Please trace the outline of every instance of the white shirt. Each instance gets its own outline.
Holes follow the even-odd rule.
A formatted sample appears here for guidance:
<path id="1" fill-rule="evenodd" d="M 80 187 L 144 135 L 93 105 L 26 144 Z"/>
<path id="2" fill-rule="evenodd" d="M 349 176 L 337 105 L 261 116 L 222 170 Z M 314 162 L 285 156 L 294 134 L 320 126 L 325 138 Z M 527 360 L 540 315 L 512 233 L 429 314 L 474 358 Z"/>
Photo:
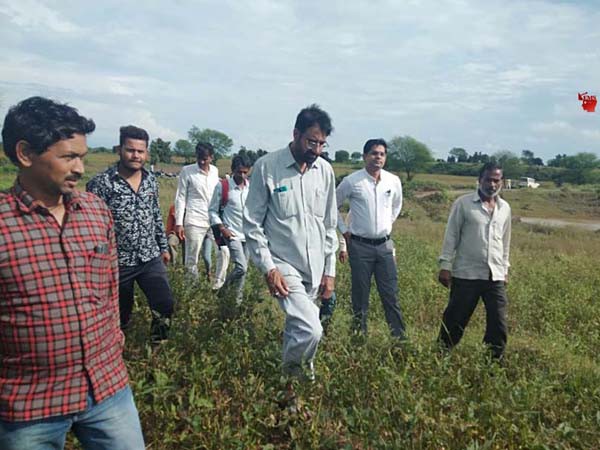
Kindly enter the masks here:
<path id="1" fill-rule="evenodd" d="M 393 223 L 400 213 L 402 206 L 402 188 L 400 178 L 382 169 L 380 173 L 379 183 L 364 168 L 345 177 L 337 188 L 336 193 L 338 208 L 342 206 L 345 200 L 349 198 L 350 208 L 347 226 L 338 210 L 338 229 L 342 234 L 348 231 L 352 234 L 366 238 L 373 239 L 381 238 L 391 234 Z"/>
<path id="2" fill-rule="evenodd" d="M 258 160 L 254 166 L 247 200 L 244 210 L 244 229 L 250 256 L 257 267 L 265 274 L 275 267 L 284 275 L 298 274 L 305 281 L 311 283 L 313 287 L 319 285 L 323 275 L 335 276 L 335 252 L 337 248 L 336 226 L 335 177 L 331 165 L 320 157 L 302 174 L 299 169 L 289 147 L 269 153 Z"/>
<path id="3" fill-rule="evenodd" d="M 229 230 L 233 232 L 233 236 L 231 240 L 236 240 L 245 241 L 243 229 L 243 210 L 249 190 L 249 184 L 247 180 L 241 186 L 236 184 L 233 177 L 229 177 L 227 181 L 229 184 L 228 199 L 223 209 L 222 216 L 219 213 L 222 197 L 222 186 L 221 181 L 216 185 L 209 208 L 209 214 L 211 226 L 213 225 L 224 224 Z"/>
<path id="4" fill-rule="evenodd" d="M 215 187 L 219 183 L 218 168 L 210 164 L 208 173 L 200 169 L 197 163 L 190 165 L 184 166 L 180 173 L 177 191 L 175 197 L 175 225 L 191 225 L 203 227 L 210 227 L 208 209 Z"/>
<path id="5" fill-rule="evenodd" d="M 488 211 L 483 205 L 479 196 L 477 192 L 473 194 L 467 194 L 460 197 L 454 202 L 448 219 L 441 256 L 439 260 L 441 269 L 451 271 L 453 277 L 472 280 L 477 279 L 488 280 L 491 275 L 493 281 L 505 280 L 509 267 L 509 252 L 511 233 L 511 208 L 506 201 L 497 196 L 494 212 Z"/>

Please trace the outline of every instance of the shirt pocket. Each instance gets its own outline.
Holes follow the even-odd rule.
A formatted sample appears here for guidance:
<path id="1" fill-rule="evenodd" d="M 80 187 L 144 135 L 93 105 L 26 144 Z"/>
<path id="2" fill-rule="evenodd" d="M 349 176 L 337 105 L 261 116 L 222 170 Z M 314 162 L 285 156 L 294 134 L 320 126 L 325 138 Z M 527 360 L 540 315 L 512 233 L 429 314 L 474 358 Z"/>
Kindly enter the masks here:
<path id="1" fill-rule="evenodd" d="M 89 271 L 88 282 L 90 287 L 93 292 L 100 292 L 106 289 L 109 285 L 111 281 L 112 262 L 111 257 L 109 243 L 107 242 L 93 242 L 88 246 L 87 260 Z"/>
<path id="2" fill-rule="evenodd" d="M 326 202 L 327 200 L 326 195 L 326 191 L 319 189 L 315 189 L 313 198 L 311 203 L 311 207 L 314 215 L 321 218 L 325 217 L 326 207 Z"/>
<path id="3" fill-rule="evenodd" d="M 504 228 L 502 223 L 498 222 L 494 222 L 492 225 L 493 239 L 497 241 L 501 241 L 503 237 L 504 232 Z"/>
<path id="4" fill-rule="evenodd" d="M 383 206 L 386 210 L 391 210 L 392 206 L 392 200 L 393 194 L 391 190 L 387 190 L 382 193 L 381 198 L 381 202 Z"/>
<path id="5" fill-rule="evenodd" d="M 294 198 L 294 194 L 290 187 L 283 191 L 281 187 L 275 189 L 272 195 L 274 205 L 275 209 L 276 215 L 284 219 L 289 218 L 297 214 L 298 210 L 296 203 L 296 199 Z"/>

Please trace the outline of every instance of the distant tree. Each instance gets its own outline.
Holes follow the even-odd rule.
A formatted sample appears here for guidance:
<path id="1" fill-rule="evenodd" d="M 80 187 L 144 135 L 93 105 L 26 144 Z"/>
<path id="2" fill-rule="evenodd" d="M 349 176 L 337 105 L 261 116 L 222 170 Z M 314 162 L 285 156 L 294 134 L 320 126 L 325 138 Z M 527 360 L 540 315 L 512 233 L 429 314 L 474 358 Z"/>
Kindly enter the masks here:
<path id="1" fill-rule="evenodd" d="M 521 177 L 525 173 L 525 168 L 522 163 L 521 159 L 515 154 L 507 150 L 501 150 L 493 155 L 491 159 L 495 160 L 502 166 L 503 170 L 503 174 L 504 178 L 508 178 L 513 179 Z"/>
<path id="2" fill-rule="evenodd" d="M 239 150 L 238 149 L 237 155 L 245 155 L 250 159 L 253 164 L 262 156 L 267 153 L 265 150 L 259 149 L 256 151 L 250 150 L 246 148 L 246 147 L 242 145 Z M 234 156 L 236 155 L 232 155 L 232 157 Z"/>
<path id="3" fill-rule="evenodd" d="M 472 156 L 469 156 L 467 162 L 472 163 L 480 163 L 484 164 L 489 162 L 491 158 L 490 157 L 490 156 L 482 152 L 474 152 Z"/>
<path id="4" fill-rule="evenodd" d="M 581 152 L 574 155 L 563 158 L 562 163 L 562 167 L 574 170 L 584 170 L 593 169 L 599 166 L 599 162 L 598 157 L 593 153 L 585 152 Z"/>
<path id="5" fill-rule="evenodd" d="M 563 162 L 563 160 L 568 156 L 565 154 L 558 154 L 552 159 L 548 160 L 547 165 L 550 167 L 564 167 Z"/>
<path id="6" fill-rule="evenodd" d="M 98 146 L 100 147 L 90 147 L 89 150 L 90 153 L 112 153 L 112 150 L 113 149 L 102 146 Z"/>
<path id="7" fill-rule="evenodd" d="M 335 162 L 338 163 L 344 163 L 349 161 L 350 157 L 349 152 L 345 150 L 339 150 L 335 152 Z"/>
<path id="8" fill-rule="evenodd" d="M 351 154 L 351 158 L 352 162 L 359 162 L 361 159 L 362 161 L 362 153 L 360 152 L 354 152 Z"/>
<path id="9" fill-rule="evenodd" d="M 198 142 L 206 142 L 212 144 L 215 150 L 215 160 L 227 156 L 230 152 L 233 146 L 233 140 L 224 133 L 216 130 L 208 129 L 209 128 L 200 130 L 195 124 L 188 132 L 189 141 L 193 144 L 194 148 Z"/>
<path id="10" fill-rule="evenodd" d="M 542 166 L 544 165 L 542 159 L 538 157 L 535 157 L 534 153 L 530 150 L 522 150 L 521 161 L 525 164 L 531 166 Z"/>
<path id="11" fill-rule="evenodd" d="M 457 163 L 456 162 L 456 158 L 454 156 L 450 155 L 447 158 L 447 162 L 451 164 Z"/>
<path id="12" fill-rule="evenodd" d="M 171 163 L 171 155 L 170 142 L 164 141 L 159 137 L 151 142 L 150 147 L 150 160 L 151 164 L 155 164 L 158 162 L 167 163 Z"/>
<path id="13" fill-rule="evenodd" d="M 449 156 L 455 156 L 456 162 L 460 163 L 469 161 L 468 160 L 469 156 L 466 150 L 462 148 L 453 147 L 449 152 Z"/>
<path id="14" fill-rule="evenodd" d="M 188 164 L 193 163 L 195 156 L 195 152 L 194 145 L 186 139 L 181 139 L 175 142 L 174 151 L 176 155 L 180 156 L 185 158 L 185 163 Z"/>
<path id="15" fill-rule="evenodd" d="M 389 141 L 388 150 L 388 164 L 391 169 L 402 170 L 406 172 L 408 181 L 412 180 L 416 171 L 424 169 L 427 163 L 434 161 L 431 150 L 423 143 L 409 136 L 396 137 Z"/>

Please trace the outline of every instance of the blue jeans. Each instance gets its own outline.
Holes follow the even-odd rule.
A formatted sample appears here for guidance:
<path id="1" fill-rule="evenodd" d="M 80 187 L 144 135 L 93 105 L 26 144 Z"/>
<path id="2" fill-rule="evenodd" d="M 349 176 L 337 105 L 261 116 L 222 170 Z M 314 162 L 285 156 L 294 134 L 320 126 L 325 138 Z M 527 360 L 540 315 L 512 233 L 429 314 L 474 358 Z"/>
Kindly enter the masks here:
<path id="1" fill-rule="evenodd" d="M 88 392 L 87 405 L 85 410 L 79 413 L 31 421 L 11 422 L 0 421 L 0 450 L 58 450 L 64 448 L 66 434 L 71 428 L 85 450 L 144 450 L 145 446 L 137 411 L 130 388 L 129 385 L 100 403 L 96 403 Z"/>
<path id="2" fill-rule="evenodd" d="M 231 288 L 235 288 L 236 298 L 236 304 L 241 304 L 243 297 L 243 292 L 246 275 L 248 267 L 248 252 L 245 241 L 236 240 L 228 241 L 228 245 L 233 265 L 233 269 L 227 277 L 223 286 L 223 291 L 227 291 Z"/>

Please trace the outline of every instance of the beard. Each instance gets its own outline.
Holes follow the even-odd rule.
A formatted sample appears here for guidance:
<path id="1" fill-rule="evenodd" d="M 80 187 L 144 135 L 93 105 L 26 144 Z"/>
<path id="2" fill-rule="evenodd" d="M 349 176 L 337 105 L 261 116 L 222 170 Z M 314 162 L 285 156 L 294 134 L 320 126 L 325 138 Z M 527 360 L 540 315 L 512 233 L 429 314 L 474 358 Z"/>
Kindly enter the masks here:
<path id="1" fill-rule="evenodd" d="M 494 189 L 490 187 L 491 188 L 484 189 L 480 187 L 479 190 L 483 195 L 489 198 L 495 198 L 498 196 L 502 189 L 501 187 L 497 187 L 499 188 L 495 190 Z"/>
<path id="2" fill-rule="evenodd" d="M 303 153 L 302 157 L 303 161 L 309 165 L 311 165 L 316 161 L 319 156 L 311 151 L 306 151 L 308 152 Z"/>

